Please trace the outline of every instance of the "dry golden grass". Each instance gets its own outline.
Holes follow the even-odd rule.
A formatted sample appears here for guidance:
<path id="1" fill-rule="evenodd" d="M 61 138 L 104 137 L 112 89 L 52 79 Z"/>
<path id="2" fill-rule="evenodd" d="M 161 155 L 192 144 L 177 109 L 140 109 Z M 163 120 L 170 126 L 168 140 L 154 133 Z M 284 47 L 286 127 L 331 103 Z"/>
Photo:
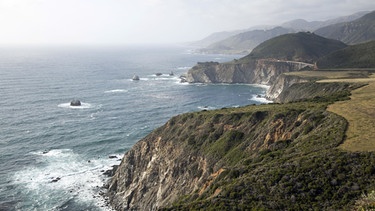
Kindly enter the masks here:
<path id="1" fill-rule="evenodd" d="M 340 147 L 345 150 L 352 151 L 375 151 L 375 74 L 367 78 L 341 79 L 334 79 L 322 80 L 318 82 L 351 82 L 368 83 L 368 85 L 353 91 L 352 92 L 351 100 L 337 102 L 329 106 L 328 109 L 330 111 L 338 114 L 342 116 L 348 120 L 349 124 L 347 132 L 347 138 L 344 142 Z"/>
<path id="2" fill-rule="evenodd" d="M 361 71 L 356 70 L 358 71 L 352 70 L 354 71 L 303 71 L 295 72 L 283 73 L 287 75 L 292 75 L 306 78 L 319 79 L 336 79 L 355 78 L 364 78 L 369 76 L 368 71 L 365 70 Z"/>

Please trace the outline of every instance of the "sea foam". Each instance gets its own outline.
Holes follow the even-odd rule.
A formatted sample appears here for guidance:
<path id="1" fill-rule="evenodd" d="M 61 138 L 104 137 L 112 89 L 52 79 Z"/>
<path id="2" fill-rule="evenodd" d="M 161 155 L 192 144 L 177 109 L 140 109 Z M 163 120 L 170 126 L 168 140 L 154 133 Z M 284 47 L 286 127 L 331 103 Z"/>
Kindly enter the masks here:
<path id="1" fill-rule="evenodd" d="M 58 107 L 64 108 L 77 109 L 85 109 L 92 108 L 92 105 L 88 103 L 85 103 L 81 102 L 81 106 L 71 106 L 70 103 L 63 103 L 58 105 Z"/>
<path id="2" fill-rule="evenodd" d="M 95 205 L 104 209 L 102 210 L 109 210 L 110 208 L 104 208 L 106 203 L 100 192 L 104 191 L 102 187 L 106 180 L 102 172 L 111 168 L 111 166 L 119 163 L 118 159 L 100 159 L 86 160 L 81 157 L 70 149 L 52 149 L 54 150 L 32 152 L 36 157 L 38 165 L 32 167 L 28 167 L 19 171 L 14 174 L 14 179 L 15 183 L 23 187 L 20 192 L 33 199 L 34 203 L 34 207 L 45 208 L 48 210 L 55 209 L 69 202 L 74 198 L 74 203 L 90 205 Z"/>
<path id="3" fill-rule="evenodd" d="M 106 93 L 124 93 L 128 92 L 128 90 L 122 89 L 113 89 L 115 90 L 110 90 L 104 92 Z"/>

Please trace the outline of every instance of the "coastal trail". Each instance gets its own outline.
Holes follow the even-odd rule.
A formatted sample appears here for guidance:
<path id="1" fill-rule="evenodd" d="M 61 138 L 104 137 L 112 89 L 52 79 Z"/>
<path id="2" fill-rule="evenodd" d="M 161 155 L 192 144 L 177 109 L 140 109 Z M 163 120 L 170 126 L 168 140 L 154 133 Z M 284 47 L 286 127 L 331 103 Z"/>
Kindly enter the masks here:
<path id="1" fill-rule="evenodd" d="M 338 147 L 344 150 L 351 151 L 375 151 L 375 105 L 375 75 L 371 75 L 370 77 L 366 78 L 344 79 L 328 79 L 317 81 L 320 82 L 343 82 L 364 83 L 368 85 L 362 87 L 351 92 L 350 100 L 336 102 L 328 106 L 328 111 L 333 112 L 344 117 L 349 123 L 347 132 L 346 133 L 347 137 L 345 141 Z"/>

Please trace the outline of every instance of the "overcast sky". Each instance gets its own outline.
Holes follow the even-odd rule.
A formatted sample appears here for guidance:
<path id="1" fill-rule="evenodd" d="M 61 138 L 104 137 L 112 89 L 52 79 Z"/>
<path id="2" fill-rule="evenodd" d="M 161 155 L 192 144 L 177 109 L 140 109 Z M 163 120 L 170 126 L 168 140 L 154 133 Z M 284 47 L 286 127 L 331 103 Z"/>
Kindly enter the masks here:
<path id="1" fill-rule="evenodd" d="M 348 15 L 361 11 L 368 11 L 375 10 L 375 0 L 369 0 L 226 0 L 0 0 L 0 44 L 123 44 L 146 43 L 172 43 L 199 40 L 214 32 L 247 28 L 257 25 L 273 25 L 300 18 L 310 21 L 315 20 L 324 20 L 335 17 Z"/>

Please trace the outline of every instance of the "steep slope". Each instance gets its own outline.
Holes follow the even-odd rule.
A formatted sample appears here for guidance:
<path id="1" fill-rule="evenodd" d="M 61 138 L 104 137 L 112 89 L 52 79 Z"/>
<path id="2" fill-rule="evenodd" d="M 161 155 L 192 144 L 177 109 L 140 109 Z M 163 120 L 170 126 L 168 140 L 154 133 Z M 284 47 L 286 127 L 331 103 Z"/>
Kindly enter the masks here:
<path id="1" fill-rule="evenodd" d="M 311 63 L 314 63 L 319 58 L 332 52 L 346 47 L 346 45 L 342 42 L 324 38 L 315 34 L 311 33 L 299 32 L 300 33 L 290 34 L 279 36 L 262 43 L 255 48 L 249 55 L 240 60 L 253 59 L 264 59 L 266 58 L 283 60 L 296 61 Z"/>
<path id="2" fill-rule="evenodd" d="M 284 103 L 308 100 L 321 101 L 335 101 L 339 99 L 350 99 L 344 96 L 349 96 L 350 92 L 364 85 L 365 84 L 345 83 L 324 83 L 308 82 L 302 83 L 300 82 L 292 84 L 290 87 L 284 89 L 275 101 Z"/>
<path id="3" fill-rule="evenodd" d="M 251 50 L 261 43 L 267 40 L 277 36 L 289 33 L 295 32 L 294 30 L 280 27 L 276 27 L 271 29 L 265 30 L 254 30 L 241 33 L 235 35 L 228 38 L 212 44 L 207 47 L 200 50 L 200 51 L 210 53 L 245 53 L 247 54 L 251 52 Z"/>
<path id="4" fill-rule="evenodd" d="M 375 68 L 375 41 L 371 41 L 366 43 L 354 45 L 334 52 L 323 57 L 318 60 L 317 64 L 318 68 L 322 69 L 326 68 Z"/>
<path id="5" fill-rule="evenodd" d="M 317 30 L 313 33 L 332 39 L 336 39 L 348 44 L 356 44 L 365 42 L 370 41 L 375 39 L 375 10 L 374 12 L 369 13 L 358 19 L 350 22 L 340 23 L 324 27 Z"/>
<path id="6" fill-rule="evenodd" d="M 175 117 L 140 141 L 125 155 L 111 182 L 109 192 L 111 203 L 118 210 L 156 210 L 160 209 L 173 210 L 194 210 L 205 209 L 210 210 L 257 209 L 280 210 L 290 209 L 299 210 L 335 210 L 349 208 L 361 194 L 375 187 L 375 168 L 371 165 L 375 160 L 375 155 L 371 153 L 356 153 L 344 152 L 335 148 L 343 141 L 346 122 L 343 118 L 325 111 L 326 103 L 308 102 L 290 104 L 253 106 L 234 109 L 226 109 L 183 114 Z"/>

